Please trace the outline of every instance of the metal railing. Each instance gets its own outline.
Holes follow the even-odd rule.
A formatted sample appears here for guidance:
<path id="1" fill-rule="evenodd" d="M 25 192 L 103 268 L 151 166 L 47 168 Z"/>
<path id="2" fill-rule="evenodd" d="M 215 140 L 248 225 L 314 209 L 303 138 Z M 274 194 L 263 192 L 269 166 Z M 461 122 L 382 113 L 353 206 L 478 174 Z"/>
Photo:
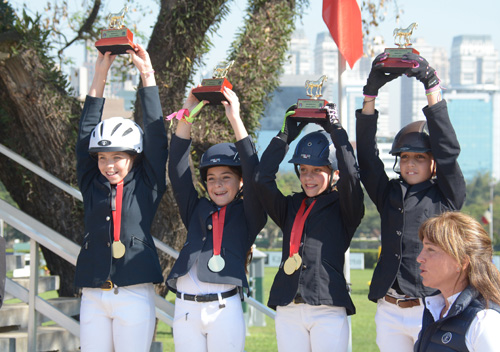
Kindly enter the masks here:
<path id="1" fill-rule="evenodd" d="M 39 261 L 39 244 L 45 247 L 70 263 L 75 266 L 80 249 L 80 246 L 47 226 L 0 199 L 0 218 L 14 228 L 30 237 L 30 268 L 37 268 Z M 74 335 L 79 337 L 79 322 L 64 313 L 37 295 L 38 286 L 39 270 L 30 270 L 30 284 L 28 290 L 9 278 L 6 282 L 6 291 L 15 297 L 29 304 L 28 325 L 28 345 L 29 351 L 35 351 L 36 342 L 37 314 L 41 313 L 51 319 Z M 9 158 L 81 201 L 83 200 L 81 192 L 70 185 L 60 180 L 41 168 L 0 144 L 0 152 Z M 172 326 L 174 310 L 174 305 L 159 295 L 155 295 L 156 317 L 170 326 Z M 245 302 L 274 320 L 275 312 L 253 298 L 245 295 Z M 158 250 L 177 259 L 179 252 L 154 237 L 155 246 Z"/>

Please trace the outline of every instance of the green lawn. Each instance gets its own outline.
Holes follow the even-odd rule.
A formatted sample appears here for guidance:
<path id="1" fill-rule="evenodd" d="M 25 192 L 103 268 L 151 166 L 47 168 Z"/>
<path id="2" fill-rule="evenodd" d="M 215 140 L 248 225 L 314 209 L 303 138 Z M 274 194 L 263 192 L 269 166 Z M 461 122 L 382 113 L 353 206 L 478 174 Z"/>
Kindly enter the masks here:
<path id="1" fill-rule="evenodd" d="M 374 352 L 378 351 L 375 341 L 375 328 L 374 317 L 376 308 L 376 304 L 368 300 L 368 284 L 371 279 L 373 271 L 371 268 L 366 270 L 351 270 L 352 296 L 357 312 L 351 319 L 352 327 L 352 351 Z M 248 352 L 273 352 L 277 351 L 277 347 L 274 326 L 274 321 L 270 318 L 266 317 L 266 327 L 249 327 L 249 334 L 246 339 L 246 346 L 245 350 Z M 174 347 L 171 329 L 168 325 L 161 322 L 158 324 L 157 337 L 156 341 L 163 341 L 164 351 L 174 351 Z M 264 300 L 267 302 L 269 291 L 277 268 L 265 268 L 264 289 Z M 173 295 L 169 294 L 166 299 L 172 299 Z"/>

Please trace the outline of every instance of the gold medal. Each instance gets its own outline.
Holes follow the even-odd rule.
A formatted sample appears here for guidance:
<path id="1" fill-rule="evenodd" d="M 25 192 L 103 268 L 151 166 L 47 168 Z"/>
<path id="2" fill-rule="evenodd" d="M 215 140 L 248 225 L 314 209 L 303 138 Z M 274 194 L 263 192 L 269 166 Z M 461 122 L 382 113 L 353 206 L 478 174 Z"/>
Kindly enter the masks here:
<path id="1" fill-rule="evenodd" d="M 114 241 L 112 244 L 112 254 L 115 259 L 118 259 L 124 256 L 126 250 L 124 245 L 123 244 L 119 239 L 118 241 Z"/>
<path id="2" fill-rule="evenodd" d="M 296 270 L 297 264 L 296 260 L 294 256 L 288 258 L 287 259 L 284 264 L 283 269 L 286 275 L 292 275 Z"/>
<path id="3" fill-rule="evenodd" d="M 297 253 L 296 252 L 293 256 L 294 260 L 295 258 L 296 264 L 296 270 L 300 270 L 298 269 L 300 268 L 302 264 L 302 260 L 301 256 Z"/>
<path id="4" fill-rule="evenodd" d="M 219 255 L 213 255 L 210 259 L 208 263 L 208 268 L 213 272 L 218 272 L 222 271 L 225 266 L 225 262 L 223 258 Z"/>

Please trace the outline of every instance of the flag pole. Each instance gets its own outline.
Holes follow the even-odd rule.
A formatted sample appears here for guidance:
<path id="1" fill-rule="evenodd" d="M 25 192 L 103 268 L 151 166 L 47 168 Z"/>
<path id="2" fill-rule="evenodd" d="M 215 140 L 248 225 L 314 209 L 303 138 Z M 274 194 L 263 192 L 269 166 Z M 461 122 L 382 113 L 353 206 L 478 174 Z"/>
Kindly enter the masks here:
<path id="1" fill-rule="evenodd" d="M 337 110 L 340 124 L 344 127 L 344 117 L 343 108 L 345 105 L 344 100 L 342 77 L 343 72 L 345 72 L 346 68 L 346 61 L 339 49 L 338 50 L 338 97 Z M 348 285 L 351 285 L 350 264 L 350 245 L 344 255 L 344 276 Z M 348 318 L 349 330 L 348 352 L 352 352 L 352 323 L 350 315 Z"/>

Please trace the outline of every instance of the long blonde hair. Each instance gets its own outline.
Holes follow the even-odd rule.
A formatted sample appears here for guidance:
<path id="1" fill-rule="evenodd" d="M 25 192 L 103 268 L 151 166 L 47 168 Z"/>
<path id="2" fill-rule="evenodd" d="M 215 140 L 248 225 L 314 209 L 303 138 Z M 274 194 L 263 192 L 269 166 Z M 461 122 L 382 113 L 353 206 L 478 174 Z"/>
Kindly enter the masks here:
<path id="1" fill-rule="evenodd" d="M 419 229 L 419 236 L 420 240 L 426 239 L 438 246 L 446 253 L 458 261 L 462 270 L 466 266 L 465 273 L 468 279 L 469 284 L 477 290 L 483 297 L 486 301 L 486 305 L 490 301 L 500 305 L 500 273 L 493 263 L 492 258 L 493 251 L 491 239 L 480 223 L 468 215 L 458 212 L 445 212 L 424 222 Z"/>

